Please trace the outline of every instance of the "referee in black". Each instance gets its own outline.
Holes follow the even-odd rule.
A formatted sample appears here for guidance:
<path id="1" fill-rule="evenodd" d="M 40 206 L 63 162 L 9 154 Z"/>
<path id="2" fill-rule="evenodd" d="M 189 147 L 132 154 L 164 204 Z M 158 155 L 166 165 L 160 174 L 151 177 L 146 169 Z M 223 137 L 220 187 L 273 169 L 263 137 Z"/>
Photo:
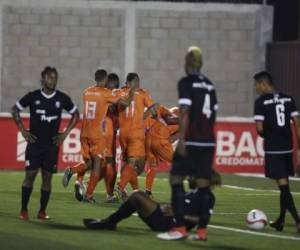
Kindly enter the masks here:
<path id="1" fill-rule="evenodd" d="M 274 221 L 270 222 L 270 226 L 274 228 L 278 231 L 282 231 L 284 226 L 286 210 L 290 212 L 296 224 L 297 232 L 300 233 L 300 219 L 296 209 L 289 185 L 289 176 L 294 176 L 293 159 L 293 143 L 291 127 L 291 120 L 293 123 L 299 143 L 300 139 L 298 127 L 299 123 L 298 119 L 299 113 L 296 108 L 294 100 L 291 96 L 276 91 L 273 84 L 272 77 L 269 73 L 263 71 L 254 75 L 254 78 L 256 91 L 260 96 L 255 102 L 254 121 L 255 119 L 257 133 L 264 138 L 265 162 L 265 175 L 270 178 L 276 180 L 280 193 L 280 213 L 278 218 Z"/>
<path id="2" fill-rule="evenodd" d="M 178 84 L 180 115 L 179 141 L 174 155 L 170 177 L 170 183 L 172 191 L 171 201 L 176 223 L 175 227 L 170 231 L 166 233 L 160 234 L 157 237 L 164 240 L 175 240 L 188 237 L 184 221 L 184 204 L 185 194 L 183 181 L 187 175 L 196 179 L 196 188 L 193 190 L 197 195 L 200 204 L 199 211 L 199 218 L 208 218 L 198 222 L 197 234 L 190 235 L 189 239 L 196 240 L 207 240 L 207 235 L 206 228 L 211 213 L 212 213 L 210 205 L 214 199 L 214 196 L 210 189 L 210 183 L 215 146 L 214 128 L 216 116 L 216 112 L 218 108 L 216 94 L 214 84 L 200 72 L 202 65 L 202 54 L 200 48 L 193 46 L 189 48 L 185 58 L 185 70 L 187 75 L 180 80 Z"/>
<path id="3" fill-rule="evenodd" d="M 27 206 L 33 189 L 33 185 L 39 169 L 41 167 L 42 183 L 41 187 L 40 208 L 37 218 L 43 220 L 50 218 L 46 213 L 46 209 L 49 199 L 51 191 L 51 186 L 52 174 L 57 171 L 57 162 L 59 146 L 76 124 L 79 118 L 79 113 L 77 108 L 73 103 L 69 96 L 62 92 L 56 89 L 58 77 L 58 73 L 56 69 L 48 66 L 41 72 L 41 80 L 42 88 L 28 93 L 15 103 L 12 109 L 12 115 L 20 131 L 27 142 L 25 154 L 25 178 L 22 187 L 22 205 L 19 218 L 25 220 L 29 220 L 28 210 Z M 70 113 L 72 117 L 67 127 L 64 132 L 59 132 L 60 123 L 63 109 Z M 20 116 L 20 111 L 29 106 L 30 112 L 30 127 L 28 131 L 24 125 Z"/>

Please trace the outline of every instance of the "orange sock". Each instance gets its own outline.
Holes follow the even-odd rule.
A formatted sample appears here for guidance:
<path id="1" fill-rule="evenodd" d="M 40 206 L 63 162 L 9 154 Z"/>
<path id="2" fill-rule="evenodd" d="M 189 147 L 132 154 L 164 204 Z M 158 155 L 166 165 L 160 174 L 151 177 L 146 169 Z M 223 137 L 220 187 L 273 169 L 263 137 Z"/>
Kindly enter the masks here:
<path id="1" fill-rule="evenodd" d="M 106 166 L 106 173 L 104 178 L 105 180 L 105 182 L 107 194 L 111 195 L 113 194 L 116 178 L 116 171 L 113 164 L 109 163 Z"/>
<path id="2" fill-rule="evenodd" d="M 71 167 L 73 173 L 85 173 L 88 168 L 84 162 L 81 162 L 75 165 L 76 166 Z"/>
<path id="3" fill-rule="evenodd" d="M 78 173 L 77 176 L 76 180 L 81 183 L 82 183 L 85 175 L 85 172 L 81 173 Z"/>
<path id="4" fill-rule="evenodd" d="M 152 188 L 155 176 L 156 176 L 156 172 L 157 172 L 156 168 L 152 167 L 149 167 L 149 168 L 146 175 L 146 190 L 151 191 L 152 191 Z"/>
<path id="5" fill-rule="evenodd" d="M 133 172 L 132 172 L 130 181 L 129 181 L 131 185 L 132 189 L 133 190 L 137 190 L 139 188 L 138 185 L 138 180 L 137 176 L 138 177 L 137 173 L 133 168 Z"/>
<path id="6" fill-rule="evenodd" d="M 123 169 L 121 173 L 120 181 L 118 185 L 121 191 L 124 191 L 125 188 L 127 184 L 128 184 L 132 177 L 133 173 L 134 172 L 135 172 L 132 165 L 130 164 L 126 164 Z"/>
<path id="7" fill-rule="evenodd" d="M 90 177 L 87 189 L 87 192 L 86 193 L 87 197 L 91 197 L 92 196 L 98 182 L 99 182 L 100 178 L 100 174 L 94 171 L 92 171 Z"/>

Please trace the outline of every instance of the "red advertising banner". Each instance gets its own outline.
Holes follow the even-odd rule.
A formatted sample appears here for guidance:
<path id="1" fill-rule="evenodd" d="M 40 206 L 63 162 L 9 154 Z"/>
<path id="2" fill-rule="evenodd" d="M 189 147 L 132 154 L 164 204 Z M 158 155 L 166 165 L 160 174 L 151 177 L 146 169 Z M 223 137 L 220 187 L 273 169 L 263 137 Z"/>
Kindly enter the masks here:
<path id="1" fill-rule="evenodd" d="M 215 169 L 221 172 L 258 173 L 263 173 L 263 139 L 257 136 L 255 129 L 255 124 L 250 119 L 240 118 L 227 118 L 225 119 L 219 119 L 215 128 L 217 143 L 214 164 Z M 3 115 L 0 118 L 0 137 L 1 141 L 0 162 L 0 169 L 23 169 L 24 167 L 26 142 L 19 131 L 12 119 L 9 115 Z M 58 166 L 60 170 L 73 165 L 82 160 L 80 152 L 80 134 L 81 120 L 65 140 L 60 149 L 59 160 Z M 168 171 L 171 167 L 167 164 L 161 163 L 159 171 Z M 67 126 L 68 118 L 62 119 L 61 130 Z M 117 148 L 117 162 L 119 162 L 121 150 Z M 25 124 L 28 124 L 28 118 L 24 117 Z"/>

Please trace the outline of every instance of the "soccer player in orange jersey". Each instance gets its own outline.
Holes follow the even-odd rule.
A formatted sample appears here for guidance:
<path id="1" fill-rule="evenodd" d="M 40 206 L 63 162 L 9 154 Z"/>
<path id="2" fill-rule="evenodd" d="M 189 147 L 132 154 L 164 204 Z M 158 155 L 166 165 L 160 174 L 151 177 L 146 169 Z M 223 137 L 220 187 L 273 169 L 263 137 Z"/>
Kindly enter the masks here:
<path id="1" fill-rule="evenodd" d="M 102 171 L 101 175 L 105 180 L 107 192 L 107 201 L 111 202 L 117 198 L 113 194 L 114 185 L 116 177 L 115 162 L 115 146 L 117 123 L 117 119 L 116 114 L 114 114 L 113 108 L 110 107 L 115 104 L 111 104 L 108 109 L 107 117 L 103 121 L 102 126 L 105 137 L 106 135 L 107 148 L 106 167 Z M 66 188 L 73 174 L 77 172 L 77 176 L 75 186 L 75 195 L 76 199 L 80 201 L 83 199 L 82 192 L 85 189 L 83 183 L 83 179 L 86 172 L 91 169 L 92 166 L 89 166 L 83 161 L 70 168 L 65 168 L 65 173 L 63 179 L 63 186 Z M 110 73 L 107 78 L 107 82 L 105 87 L 111 90 L 119 88 L 119 77 L 114 73 Z"/>
<path id="2" fill-rule="evenodd" d="M 107 81 L 107 72 L 102 69 L 96 71 L 95 76 L 96 85 L 89 87 L 83 91 L 83 95 L 84 109 L 83 120 L 80 139 L 81 140 L 82 154 L 87 166 L 92 166 L 92 170 L 89 181 L 86 194 L 83 201 L 91 203 L 95 202 L 92 195 L 97 184 L 101 177 L 101 169 L 103 169 L 107 150 L 106 143 L 106 139 L 103 128 L 103 122 L 107 113 L 108 108 L 110 104 L 118 102 L 120 107 L 125 107 L 129 105 L 133 98 L 135 89 L 135 85 L 132 85 L 130 90 L 128 92 L 128 96 L 120 96 L 125 93 L 115 91 L 105 88 Z"/>
<path id="3" fill-rule="evenodd" d="M 109 108 L 107 115 L 105 119 L 105 131 L 107 147 L 106 163 L 105 174 L 104 178 L 106 187 L 107 195 L 107 202 L 115 202 L 118 200 L 114 193 L 114 188 L 116 180 L 117 175 L 116 164 L 116 143 L 117 131 L 119 127 L 118 120 L 117 106 L 112 103 Z M 108 81 L 106 85 L 107 89 L 118 89 L 120 83 L 118 75 L 112 73 L 108 75 Z"/>
<path id="4" fill-rule="evenodd" d="M 118 194 L 123 200 L 125 197 L 124 188 L 129 182 L 134 190 L 138 190 L 138 184 L 137 177 L 143 170 L 145 159 L 145 144 L 144 121 L 143 117 L 145 108 L 149 108 L 155 114 L 155 110 L 150 108 L 154 104 L 154 102 L 147 91 L 138 87 L 135 91 L 133 99 L 129 106 L 125 108 L 120 105 L 118 109 L 119 113 L 120 139 L 120 145 L 121 145 L 123 161 L 125 161 L 125 165 L 121 172 L 121 178 L 117 188 Z M 128 73 L 126 81 L 126 87 L 122 89 L 126 93 L 133 85 L 139 86 L 140 80 L 138 74 L 134 73 Z"/>
<path id="5" fill-rule="evenodd" d="M 171 139 L 171 136 L 178 132 L 178 116 L 174 115 L 173 113 L 163 106 L 160 106 L 156 109 L 157 113 L 157 117 L 148 117 L 147 120 L 153 120 L 148 122 L 148 126 L 146 129 L 146 159 L 149 167 L 147 171 L 146 178 L 146 188 L 145 192 L 148 196 L 152 196 L 152 188 L 154 180 L 157 170 L 159 162 L 163 161 L 164 162 L 170 163 L 173 157 L 174 152 Z"/>

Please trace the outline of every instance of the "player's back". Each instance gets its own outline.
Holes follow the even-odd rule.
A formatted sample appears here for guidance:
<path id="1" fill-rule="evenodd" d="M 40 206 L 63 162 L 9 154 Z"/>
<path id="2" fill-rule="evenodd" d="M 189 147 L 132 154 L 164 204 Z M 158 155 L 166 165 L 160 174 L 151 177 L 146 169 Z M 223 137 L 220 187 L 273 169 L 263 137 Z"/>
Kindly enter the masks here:
<path id="1" fill-rule="evenodd" d="M 84 90 L 83 93 L 84 111 L 83 116 L 83 120 L 81 133 L 81 137 L 95 138 L 103 136 L 103 122 L 107 112 L 108 106 L 111 102 L 113 102 L 116 98 L 112 96 L 112 91 L 106 88 L 97 86 L 91 86 Z"/>
<path id="2" fill-rule="evenodd" d="M 166 108 L 162 106 L 159 106 L 157 110 L 157 117 L 155 122 L 151 128 L 150 131 L 151 136 L 155 138 L 166 139 L 168 139 L 170 135 L 170 129 L 168 124 L 166 123 L 165 118 L 168 116 L 172 116 L 172 113 Z"/>
<path id="3" fill-rule="evenodd" d="M 263 120 L 263 127 L 265 143 L 265 149 L 268 153 L 268 151 L 285 151 L 292 150 L 292 140 L 291 123 L 291 119 L 292 113 L 296 110 L 293 98 L 290 96 L 283 93 L 271 93 L 260 96 L 255 103 L 255 120 Z"/>
<path id="4" fill-rule="evenodd" d="M 186 138 L 187 144 L 196 142 L 197 143 L 207 144 L 214 143 L 214 127 L 216 115 L 216 112 L 218 108 L 216 95 L 215 90 L 213 83 L 202 74 L 191 74 L 181 79 L 178 84 L 179 94 L 179 105 L 190 105 L 189 125 L 186 131 Z"/>
<path id="5" fill-rule="evenodd" d="M 143 129 L 144 127 L 144 118 L 143 120 L 145 106 L 146 107 L 148 107 L 154 104 L 154 103 L 150 96 L 148 92 L 142 89 L 137 89 L 135 92 L 134 97 L 132 101 L 128 107 L 124 108 L 119 108 L 119 123 L 120 129 Z M 129 88 L 125 88 L 122 90 L 126 93 L 129 92 Z"/>

